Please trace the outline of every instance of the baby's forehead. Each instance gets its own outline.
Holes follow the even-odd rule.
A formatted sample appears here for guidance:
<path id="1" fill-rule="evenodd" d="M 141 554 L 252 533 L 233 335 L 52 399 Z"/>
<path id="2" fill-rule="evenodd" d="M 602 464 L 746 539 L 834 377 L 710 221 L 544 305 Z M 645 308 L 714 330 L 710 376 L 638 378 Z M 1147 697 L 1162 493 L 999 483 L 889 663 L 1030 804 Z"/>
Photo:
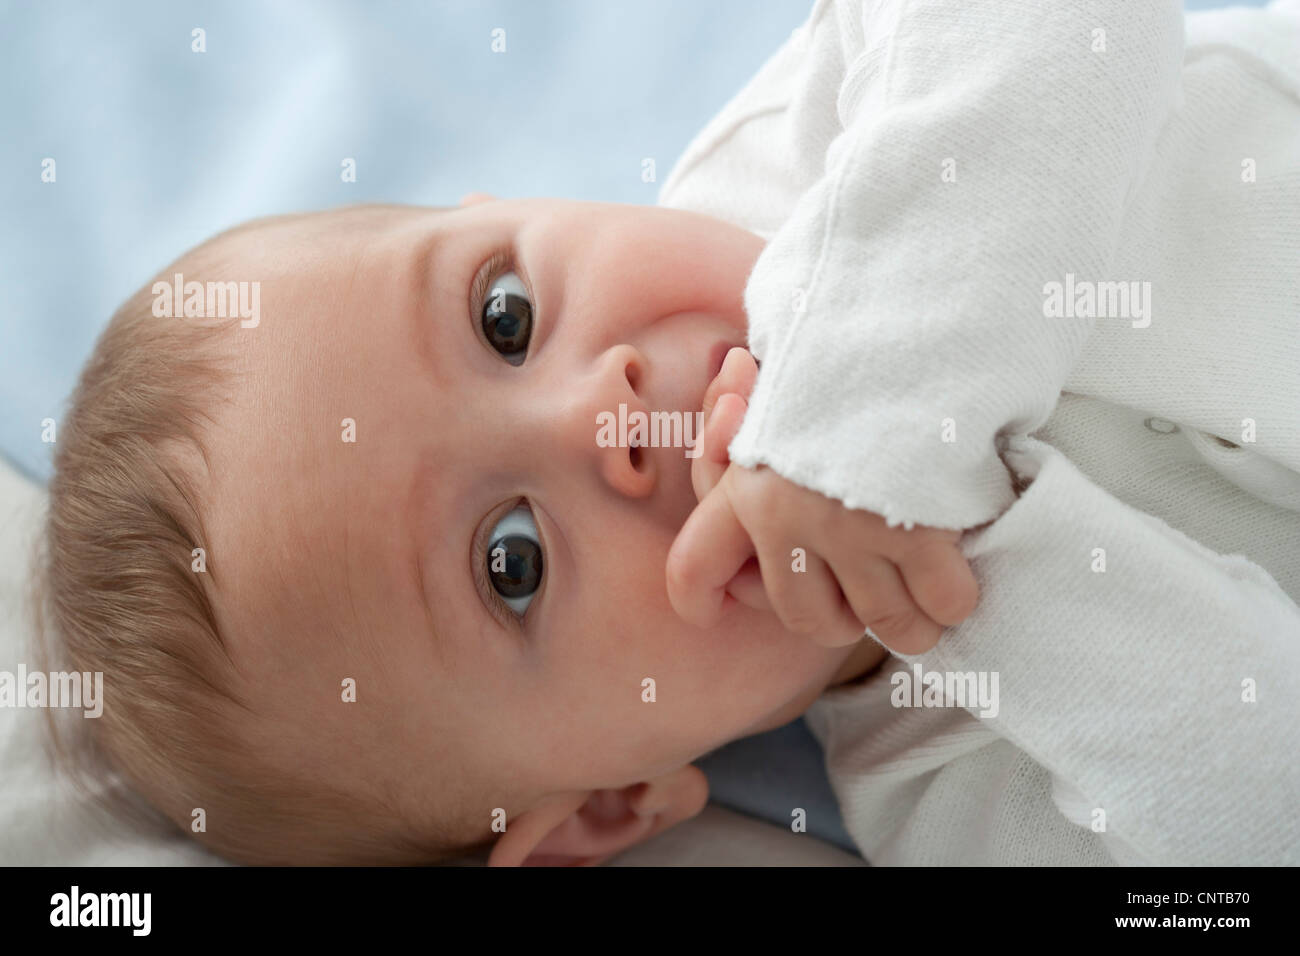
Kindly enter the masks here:
<path id="1" fill-rule="evenodd" d="M 299 273 L 305 265 L 317 263 L 333 253 L 346 256 L 358 246 L 373 241 L 377 235 L 403 232 L 423 223 L 435 228 L 447 209 L 393 204 L 364 204 L 333 209 L 275 215 L 249 220 L 218 235 L 182 258 L 177 264 L 254 267 L 272 275 L 289 276 Z"/>
<path id="2" fill-rule="evenodd" d="M 247 592 L 232 610 L 247 618 L 250 604 L 279 617 L 281 604 L 304 604 L 297 612 L 309 619 L 320 615 L 326 628 L 337 620 L 349 566 L 373 570 L 392 555 L 380 547 L 379 531 L 393 534 L 393 501 L 407 493 L 395 476 L 415 474 L 408 431 L 415 429 L 411 410 L 427 407 L 431 380 L 408 344 L 430 328 L 412 312 L 422 301 L 407 288 L 418 249 L 407 242 L 431 231 L 428 209 L 417 207 L 359 207 L 267 224 L 279 264 L 247 253 L 261 244 L 261 231 L 254 227 L 236 237 L 253 276 L 272 274 L 261 290 L 261 324 L 230 329 L 226 342 L 235 376 L 214 402 L 208 441 L 213 532 L 233 552 L 239 587 Z M 379 233 L 390 234 L 392 244 L 367 242 Z M 288 601 L 278 601 L 274 588 L 284 588 Z"/>

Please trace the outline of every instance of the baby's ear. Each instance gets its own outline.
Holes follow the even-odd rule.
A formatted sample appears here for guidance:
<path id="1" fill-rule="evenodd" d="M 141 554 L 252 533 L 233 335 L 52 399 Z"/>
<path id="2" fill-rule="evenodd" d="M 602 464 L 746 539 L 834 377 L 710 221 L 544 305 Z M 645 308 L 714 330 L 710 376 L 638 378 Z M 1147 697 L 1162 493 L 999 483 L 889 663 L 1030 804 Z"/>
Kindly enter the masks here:
<path id="1" fill-rule="evenodd" d="M 471 192 L 462 197 L 458 204 L 462 207 L 475 205 L 484 202 L 494 201 L 498 198 L 492 195 L 480 192 Z"/>
<path id="2" fill-rule="evenodd" d="M 564 794 L 549 800 L 509 822 L 490 854 L 488 866 L 593 866 L 699 813 L 708 801 L 707 777 L 692 764 L 664 776 L 620 789 L 610 789 Z"/>

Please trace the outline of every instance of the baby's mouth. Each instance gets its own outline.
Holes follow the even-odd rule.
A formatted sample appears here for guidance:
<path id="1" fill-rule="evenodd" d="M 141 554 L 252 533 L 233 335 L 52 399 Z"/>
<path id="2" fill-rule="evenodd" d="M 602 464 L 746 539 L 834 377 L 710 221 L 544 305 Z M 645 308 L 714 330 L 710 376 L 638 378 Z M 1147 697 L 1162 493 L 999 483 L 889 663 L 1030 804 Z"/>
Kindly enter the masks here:
<path id="1" fill-rule="evenodd" d="M 719 342 L 711 350 L 709 356 L 709 369 L 706 381 L 706 389 L 717 377 L 722 368 L 727 354 L 733 346 L 725 342 Z"/>

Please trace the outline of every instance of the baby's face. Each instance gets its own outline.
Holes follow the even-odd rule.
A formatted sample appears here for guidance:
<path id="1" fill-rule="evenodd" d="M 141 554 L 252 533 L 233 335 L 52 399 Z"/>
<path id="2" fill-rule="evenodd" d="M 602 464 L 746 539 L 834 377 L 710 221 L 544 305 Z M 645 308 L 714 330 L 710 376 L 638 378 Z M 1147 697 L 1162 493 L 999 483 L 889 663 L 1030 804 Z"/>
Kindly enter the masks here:
<path id="1" fill-rule="evenodd" d="M 606 447 L 597 441 L 599 414 L 638 409 L 694 413 L 727 348 L 745 343 L 743 289 L 764 240 L 705 216 L 652 207 L 529 199 L 492 201 L 447 211 L 398 208 L 347 210 L 245 234 L 227 271 L 206 278 L 261 281 L 261 324 L 230 333 L 241 383 L 222 396 L 209 446 L 208 562 L 220 595 L 218 615 L 256 710 L 274 720 L 283 757 L 328 777 L 356 779 L 412 808 L 455 785 L 481 804 L 484 827 L 492 810 L 568 791 L 626 786 L 676 769 L 726 741 L 783 723 L 802 712 L 851 654 L 784 631 L 774 617 L 735 604 L 719 626 L 703 631 L 676 618 L 665 592 L 666 553 L 695 503 L 683 447 Z M 499 252 L 509 256 L 503 267 L 479 273 Z M 347 679 L 355 681 L 355 703 L 343 701 Z"/>

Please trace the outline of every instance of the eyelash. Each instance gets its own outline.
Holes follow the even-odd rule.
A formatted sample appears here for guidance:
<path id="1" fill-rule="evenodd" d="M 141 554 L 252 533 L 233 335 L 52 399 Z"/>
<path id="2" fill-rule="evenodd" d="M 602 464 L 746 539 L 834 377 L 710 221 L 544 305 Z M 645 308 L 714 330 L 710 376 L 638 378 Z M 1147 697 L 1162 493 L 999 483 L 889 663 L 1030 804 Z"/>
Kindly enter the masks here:
<path id="1" fill-rule="evenodd" d="M 480 267 L 472 282 L 470 293 L 470 312 L 476 337 L 487 347 L 487 342 L 482 329 L 482 320 L 481 309 L 492 280 L 503 272 L 512 271 L 518 274 L 534 307 L 534 334 L 536 330 L 536 313 L 531 284 L 526 273 L 516 260 L 513 249 L 501 249 L 494 253 L 489 260 Z M 531 353 L 531 345 L 527 352 Z"/>
<path id="2" fill-rule="evenodd" d="M 522 634 L 524 630 L 524 623 L 533 612 L 532 603 L 522 616 L 518 614 L 506 604 L 488 581 L 485 571 L 489 548 L 492 528 L 510 511 L 522 504 L 531 511 L 531 506 L 526 498 L 520 496 L 498 512 L 490 522 L 485 523 L 484 533 L 478 536 L 473 545 L 472 564 L 476 586 L 481 596 L 487 599 L 499 616 L 509 622 Z M 543 555 L 543 583 L 536 593 L 533 605 L 546 586 L 546 552 L 545 541 L 539 540 Z M 540 539 L 541 532 L 539 527 L 538 533 Z"/>
<path id="3" fill-rule="evenodd" d="M 504 514 L 521 504 L 528 506 L 527 498 L 519 497 L 502 510 L 474 543 L 472 558 L 475 583 L 481 595 L 492 605 L 499 617 L 509 621 L 522 634 L 525 620 L 532 611 L 532 606 L 521 616 L 514 612 L 491 586 L 484 571 L 490 544 L 491 529 Z M 476 272 L 470 290 L 470 311 L 476 335 L 487 346 L 481 326 L 481 307 L 487 294 L 491 280 L 505 271 L 514 271 L 519 275 L 532 300 L 531 285 L 525 272 L 516 262 L 513 250 L 501 249 L 494 253 Z M 541 541 L 544 563 L 546 554 L 545 542 Z"/>

